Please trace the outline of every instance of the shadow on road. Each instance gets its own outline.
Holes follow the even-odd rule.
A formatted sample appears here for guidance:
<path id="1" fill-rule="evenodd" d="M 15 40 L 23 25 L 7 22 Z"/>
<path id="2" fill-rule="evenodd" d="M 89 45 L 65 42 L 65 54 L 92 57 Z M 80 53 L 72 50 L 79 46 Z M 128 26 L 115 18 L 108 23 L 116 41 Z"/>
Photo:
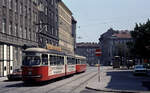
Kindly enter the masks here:
<path id="1" fill-rule="evenodd" d="M 107 75 L 110 76 L 111 76 L 111 80 L 106 88 L 117 90 L 130 90 L 134 91 L 132 90 L 139 91 L 147 91 L 148 86 L 143 87 L 145 86 L 143 86 L 143 81 L 150 81 L 150 77 L 149 75 L 147 76 L 144 75 L 134 76 L 132 71 L 126 70 L 128 71 L 122 70 L 124 71 L 117 71 L 107 72 Z"/>
<path id="2" fill-rule="evenodd" d="M 70 76 L 62 77 L 58 78 L 46 81 L 40 82 L 35 82 L 29 81 L 31 82 L 26 82 L 26 83 L 22 81 L 22 82 L 11 81 L 7 80 L 4 82 L 17 82 L 15 84 L 11 84 L 4 87 L 33 87 L 44 86 L 45 85 L 54 83 L 71 77 L 74 75 L 68 75 Z"/>

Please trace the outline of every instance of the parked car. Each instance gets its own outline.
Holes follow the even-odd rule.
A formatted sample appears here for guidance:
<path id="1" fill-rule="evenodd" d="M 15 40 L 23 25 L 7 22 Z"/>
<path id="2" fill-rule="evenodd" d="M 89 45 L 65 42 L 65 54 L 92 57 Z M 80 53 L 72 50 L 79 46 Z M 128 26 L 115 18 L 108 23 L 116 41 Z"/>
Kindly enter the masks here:
<path id="1" fill-rule="evenodd" d="M 141 74 L 147 74 L 147 68 L 143 65 L 135 65 L 134 70 L 133 71 L 134 75 Z"/>
<path id="2" fill-rule="evenodd" d="M 15 69 L 12 74 L 8 74 L 7 76 L 8 80 L 22 80 L 22 70 L 20 69 Z"/>

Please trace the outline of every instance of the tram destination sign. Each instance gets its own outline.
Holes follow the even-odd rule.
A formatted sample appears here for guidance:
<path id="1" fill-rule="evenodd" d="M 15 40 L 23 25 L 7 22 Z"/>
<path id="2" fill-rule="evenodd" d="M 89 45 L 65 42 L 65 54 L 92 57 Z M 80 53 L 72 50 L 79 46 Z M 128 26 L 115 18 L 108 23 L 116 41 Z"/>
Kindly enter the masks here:
<path id="1" fill-rule="evenodd" d="M 101 49 L 96 49 L 95 54 L 97 56 L 101 56 L 102 52 L 101 53 Z"/>
<path id="2" fill-rule="evenodd" d="M 46 44 L 46 48 L 50 50 L 62 51 L 61 48 L 61 47 L 50 45 L 52 44 Z"/>

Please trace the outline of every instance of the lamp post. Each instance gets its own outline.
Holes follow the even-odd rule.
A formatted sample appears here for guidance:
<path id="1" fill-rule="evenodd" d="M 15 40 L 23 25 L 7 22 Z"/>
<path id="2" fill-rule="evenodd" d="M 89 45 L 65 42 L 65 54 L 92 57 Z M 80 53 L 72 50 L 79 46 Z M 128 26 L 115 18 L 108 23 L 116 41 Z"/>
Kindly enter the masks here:
<path id="1" fill-rule="evenodd" d="M 98 82 L 100 82 L 100 61 L 99 56 L 101 56 L 102 52 L 101 53 L 101 49 L 96 49 L 95 53 L 98 58 Z"/>

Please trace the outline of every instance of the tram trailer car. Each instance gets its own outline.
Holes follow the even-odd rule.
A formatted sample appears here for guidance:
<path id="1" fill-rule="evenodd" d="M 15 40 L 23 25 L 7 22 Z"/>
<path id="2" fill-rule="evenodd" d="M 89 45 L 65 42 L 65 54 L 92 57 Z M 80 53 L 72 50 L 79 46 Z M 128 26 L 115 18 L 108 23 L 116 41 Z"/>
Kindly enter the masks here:
<path id="1" fill-rule="evenodd" d="M 75 55 L 76 63 L 76 73 L 86 72 L 84 71 L 86 71 L 86 66 L 87 68 L 86 63 L 86 57 L 81 56 L 77 55 Z"/>
<path id="2" fill-rule="evenodd" d="M 65 76 L 69 75 L 74 74 L 79 71 L 77 71 L 76 59 L 75 58 L 77 57 L 69 56 L 67 55 L 62 52 L 51 50 L 49 50 L 41 48 L 29 48 L 24 51 L 25 55 L 23 62 L 22 69 L 22 77 L 24 82 L 31 82 L 29 81 L 40 82 L 50 80 L 56 78 Z"/>

